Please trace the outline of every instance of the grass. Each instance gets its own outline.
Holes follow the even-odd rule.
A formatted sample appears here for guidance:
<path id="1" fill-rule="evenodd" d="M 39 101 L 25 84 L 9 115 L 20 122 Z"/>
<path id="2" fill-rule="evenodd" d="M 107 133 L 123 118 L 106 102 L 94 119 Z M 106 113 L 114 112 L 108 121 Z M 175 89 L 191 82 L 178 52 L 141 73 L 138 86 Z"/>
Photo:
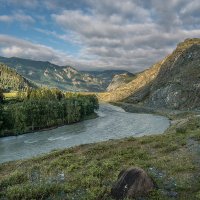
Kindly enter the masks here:
<path id="1" fill-rule="evenodd" d="M 137 138 L 132 137 L 121 140 L 115 140 L 94 144 L 83 145 L 65 150 L 54 151 L 46 155 L 22 161 L 11 162 L 0 165 L 0 199 L 18 200 L 19 199 L 69 199 L 86 200 L 102 199 L 107 200 L 111 199 L 110 192 L 112 185 L 116 180 L 120 170 L 132 166 L 136 166 L 145 169 L 156 182 L 159 188 L 153 191 L 146 199 L 158 200 L 169 199 L 200 199 L 200 172 L 198 158 L 200 161 L 199 155 L 196 148 L 192 148 L 193 143 L 188 144 L 189 139 L 200 146 L 200 130 L 194 122 L 196 118 L 186 123 L 187 128 L 185 132 L 176 132 L 176 129 L 169 129 L 165 134 L 160 135 Z"/>
<path id="2" fill-rule="evenodd" d="M 5 100 L 15 99 L 17 96 L 17 91 L 12 91 L 14 92 L 4 93 Z"/>

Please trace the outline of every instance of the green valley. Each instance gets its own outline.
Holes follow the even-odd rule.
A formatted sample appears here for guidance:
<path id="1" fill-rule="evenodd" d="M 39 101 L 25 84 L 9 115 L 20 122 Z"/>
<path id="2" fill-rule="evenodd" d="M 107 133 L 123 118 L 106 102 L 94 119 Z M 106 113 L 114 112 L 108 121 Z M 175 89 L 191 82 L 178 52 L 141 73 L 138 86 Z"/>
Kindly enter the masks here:
<path id="1" fill-rule="evenodd" d="M 31 132 L 29 137 L 9 137 L 2 141 L 1 151 L 2 161 L 0 168 L 0 199 L 10 200 L 33 199 L 48 199 L 109 200 L 113 199 L 111 192 L 112 188 L 116 181 L 120 171 L 131 166 L 144 169 L 156 186 L 145 195 L 137 196 L 131 199 L 160 200 L 196 200 L 200 199 L 200 116 L 199 108 L 200 92 L 199 86 L 200 66 L 200 39 L 196 38 L 182 41 L 171 54 L 144 71 L 134 74 L 118 70 L 115 75 L 113 71 L 97 72 L 81 72 L 81 76 L 86 82 L 79 88 L 81 92 L 72 92 L 64 80 L 63 92 L 55 87 L 55 74 L 66 76 L 72 81 L 75 73 L 80 79 L 79 72 L 70 67 L 63 67 L 59 69 L 51 64 L 38 61 L 32 61 L 32 72 L 29 74 L 30 66 L 26 68 L 27 63 L 22 66 L 23 62 L 30 62 L 30 60 L 12 58 L 5 61 L 18 71 L 14 71 L 4 64 L 0 65 L 0 124 L 0 136 L 14 136 Z M 19 154 L 24 154 L 18 149 L 19 145 L 24 149 L 31 148 L 34 154 L 30 154 L 17 156 L 13 154 L 12 147 Z M 90 88 L 85 90 L 88 78 L 93 82 L 95 78 L 98 87 Z M 50 128 L 55 128 L 63 125 L 68 125 L 54 132 L 50 132 Z M 40 130 L 46 130 L 43 138 L 38 135 Z M 88 118 L 94 118 L 83 123 L 75 124 Z M 45 82 L 50 87 L 38 87 Z M 40 73 L 40 80 L 37 84 L 31 81 L 38 79 Z M 95 111 L 99 109 L 99 102 L 101 102 L 97 118 Z M 11 155 L 11 159 L 7 159 L 4 155 Z M 104 104 L 109 102 L 116 106 Z M 124 189 L 131 186 L 127 183 Z M 43 152 L 49 154 L 39 155 Z M 32 149 L 38 148 L 39 152 Z M 52 151 L 55 147 L 63 149 L 56 149 Z M 15 160 L 23 157 L 23 160 Z M 87 76 L 87 80 L 82 77 Z M 158 133 L 157 129 L 162 131 Z M 62 147 L 71 147 L 66 149 Z"/>
<path id="2" fill-rule="evenodd" d="M 0 200 L 200 200 L 200 10 L 200 0 L 89 0 L 0 0 Z"/>

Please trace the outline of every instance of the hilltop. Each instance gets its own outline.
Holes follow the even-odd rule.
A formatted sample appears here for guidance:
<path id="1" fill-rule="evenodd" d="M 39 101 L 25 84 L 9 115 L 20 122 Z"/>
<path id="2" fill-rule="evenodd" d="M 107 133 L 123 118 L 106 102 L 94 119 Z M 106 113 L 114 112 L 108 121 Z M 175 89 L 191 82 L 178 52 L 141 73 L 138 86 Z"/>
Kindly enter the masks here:
<path id="1" fill-rule="evenodd" d="M 200 107 L 200 39 L 196 38 L 194 39 L 188 39 L 178 44 L 176 49 L 169 55 L 161 61 L 155 64 L 148 69 L 142 72 L 137 74 L 135 79 L 128 83 L 119 87 L 115 90 L 108 93 L 102 95 L 103 100 L 113 102 L 118 101 L 122 101 L 141 105 L 151 107 L 158 108 L 181 109 L 194 109 Z"/>

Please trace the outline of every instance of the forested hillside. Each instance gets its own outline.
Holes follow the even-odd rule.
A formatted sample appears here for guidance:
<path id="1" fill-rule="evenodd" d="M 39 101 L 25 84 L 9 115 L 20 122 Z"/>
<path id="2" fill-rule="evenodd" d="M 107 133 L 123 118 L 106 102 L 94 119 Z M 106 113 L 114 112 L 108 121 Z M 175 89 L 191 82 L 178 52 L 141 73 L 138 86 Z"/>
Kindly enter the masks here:
<path id="1" fill-rule="evenodd" d="M 84 119 L 87 116 L 93 113 L 95 109 L 98 109 L 98 101 L 95 95 L 83 95 L 71 93 L 63 93 L 57 89 L 39 88 L 41 89 L 29 90 L 26 92 L 19 92 L 17 97 L 16 102 L 12 103 L 7 102 L 7 103 L 2 104 L 0 119 L 0 136 L 16 135 L 31 131 L 44 129 L 45 128 L 74 123 Z"/>
<path id="2" fill-rule="evenodd" d="M 0 62 L 4 63 L 14 69 L 20 74 L 26 78 L 35 82 L 40 85 L 50 87 L 57 87 L 60 89 L 67 91 L 87 91 L 94 92 L 105 91 L 108 86 L 112 80 L 113 76 L 117 74 L 126 73 L 130 73 L 124 70 L 117 70 L 95 71 L 80 71 L 68 65 L 64 66 L 59 66 L 49 62 L 39 61 L 33 60 L 14 57 L 8 58 L 0 56 Z"/>
<path id="3" fill-rule="evenodd" d="M 0 88 L 1 88 L 6 91 L 14 90 L 15 91 L 25 91 L 29 88 L 34 88 L 37 86 L 35 85 L 26 79 L 22 76 L 17 73 L 17 72 L 6 65 L 0 63 Z"/>

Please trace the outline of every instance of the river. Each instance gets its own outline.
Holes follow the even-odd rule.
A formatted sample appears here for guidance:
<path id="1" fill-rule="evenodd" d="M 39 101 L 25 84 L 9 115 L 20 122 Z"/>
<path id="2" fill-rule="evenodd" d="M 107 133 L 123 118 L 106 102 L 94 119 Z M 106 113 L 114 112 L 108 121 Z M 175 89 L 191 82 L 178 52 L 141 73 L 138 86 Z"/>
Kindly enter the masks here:
<path id="1" fill-rule="evenodd" d="M 2 138 L 0 138 L 0 163 L 19 159 L 30 158 L 34 156 L 49 152 L 55 149 L 61 149 L 78 145 L 83 144 L 104 141 L 111 139 L 118 139 L 133 136 L 137 137 L 145 135 L 160 134 L 164 132 L 170 125 L 170 121 L 166 117 L 149 114 L 145 114 L 131 113 L 125 112 L 122 108 L 107 104 L 101 104 L 98 113 L 99 117 L 94 119 L 83 121 L 75 124 L 63 126 L 58 128 L 46 131 L 30 133 L 18 136 L 13 136 Z"/>

